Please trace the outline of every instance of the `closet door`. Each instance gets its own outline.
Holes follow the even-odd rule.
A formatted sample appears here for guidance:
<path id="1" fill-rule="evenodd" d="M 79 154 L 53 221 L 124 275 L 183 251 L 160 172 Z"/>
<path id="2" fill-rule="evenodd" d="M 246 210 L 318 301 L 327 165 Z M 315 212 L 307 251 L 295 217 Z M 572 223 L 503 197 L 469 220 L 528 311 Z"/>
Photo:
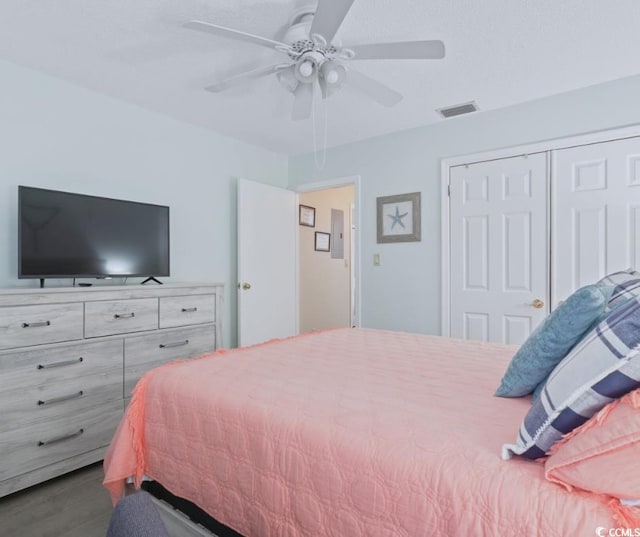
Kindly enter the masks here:
<path id="1" fill-rule="evenodd" d="M 640 268 L 640 138 L 624 139 L 552 151 L 552 306 L 554 307 L 577 288 L 594 282 L 608 273 L 632 267 Z"/>
<path id="2" fill-rule="evenodd" d="M 450 168 L 450 324 L 452 337 L 515 344 L 521 344 L 537 324 L 543 320 L 548 311 L 547 153 L 534 154 Z"/>

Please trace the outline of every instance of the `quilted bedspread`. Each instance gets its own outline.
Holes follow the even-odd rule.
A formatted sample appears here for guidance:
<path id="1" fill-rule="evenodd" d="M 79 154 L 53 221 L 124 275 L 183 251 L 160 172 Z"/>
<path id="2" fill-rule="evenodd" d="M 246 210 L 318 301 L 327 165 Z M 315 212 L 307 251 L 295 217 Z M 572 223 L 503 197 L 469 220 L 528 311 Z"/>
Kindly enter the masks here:
<path id="1" fill-rule="evenodd" d="M 616 527 L 609 510 L 597 498 L 570 492 L 544 479 L 544 465 L 526 460 L 500 460 L 501 445 L 512 441 L 530 404 L 529 398 L 511 400 L 492 397 L 514 349 L 503 345 L 468 342 L 432 336 L 363 329 L 345 329 L 316 333 L 242 349 L 214 353 L 198 359 L 170 364 L 152 371 L 141 380 L 105 458 L 105 483 L 115 503 L 121 494 L 124 478 L 147 476 L 162 483 L 169 491 L 193 502 L 246 537 L 331 537 L 502 536 L 558 537 L 595 535 L 596 527 Z"/>

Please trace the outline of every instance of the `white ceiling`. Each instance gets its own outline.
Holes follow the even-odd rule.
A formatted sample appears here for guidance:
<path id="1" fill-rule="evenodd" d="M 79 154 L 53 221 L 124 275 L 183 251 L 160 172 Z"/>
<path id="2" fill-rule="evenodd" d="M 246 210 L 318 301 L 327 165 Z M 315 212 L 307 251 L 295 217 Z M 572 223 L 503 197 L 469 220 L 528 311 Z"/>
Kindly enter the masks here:
<path id="1" fill-rule="evenodd" d="M 282 56 L 259 46 L 232 41 L 182 28 L 184 21 L 198 19 L 268 37 L 280 38 L 297 0 L 0 0 L 0 57 L 99 92 L 281 153 L 292 154 L 313 150 L 313 121 L 294 122 L 289 119 L 293 98 L 272 76 L 222 94 L 212 94 L 201 89 L 221 77 L 278 61 Z M 387 109 L 346 88 L 328 100 L 328 145 L 338 145 L 407 128 L 443 121 L 433 110 L 475 99 L 481 110 L 489 110 L 640 73 L 640 0 L 563 0 L 356 0 L 337 36 L 347 45 L 378 41 L 441 39 L 447 44 L 447 57 L 440 61 L 361 61 L 357 68 L 405 94 L 402 103 Z"/>

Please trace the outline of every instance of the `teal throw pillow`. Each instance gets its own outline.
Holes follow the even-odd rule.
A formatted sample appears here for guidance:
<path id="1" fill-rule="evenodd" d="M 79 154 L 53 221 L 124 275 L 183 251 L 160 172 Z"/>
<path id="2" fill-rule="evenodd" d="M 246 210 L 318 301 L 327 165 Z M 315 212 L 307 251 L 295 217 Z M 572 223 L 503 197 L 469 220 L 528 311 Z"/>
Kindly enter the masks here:
<path id="1" fill-rule="evenodd" d="M 495 394 L 501 397 L 520 397 L 531 393 L 551 372 L 555 367 L 574 346 L 589 330 L 603 312 L 613 291 L 613 287 L 594 284 L 580 288 L 562 303 L 538 326 L 513 357 Z"/>
<path id="2" fill-rule="evenodd" d="M 537 385 L 532 394 L 532 404 L 536 402 L 539 398 L 542 391 L 543 390 L 546 383 L 549 378 L 550 374 L 549 374 Z"/>
<path id="3" fill-rule="evenodd" d="M 609 300 L 607 305 L 601 314 L 596 319 L 592 325 L 587 330 L 584 334 L 585 338 L 587 334 L 601 322 L 611 315 L 617 309 L 634 298 L 625 298 L 614 302 L 615 288 L 614 288 L 612 296 Z M 549 374 L 537 385 L 532 395 L 532 404 L 537 401 L 550 375 Z M 576 344 L 582 340 L 582 337 Z"/>

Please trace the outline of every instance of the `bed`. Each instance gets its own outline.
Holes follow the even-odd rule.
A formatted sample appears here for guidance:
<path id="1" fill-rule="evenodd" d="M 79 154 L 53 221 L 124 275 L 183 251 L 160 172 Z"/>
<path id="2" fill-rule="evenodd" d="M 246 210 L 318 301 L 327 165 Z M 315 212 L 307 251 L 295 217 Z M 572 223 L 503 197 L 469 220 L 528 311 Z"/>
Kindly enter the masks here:
<path id="1" fill-rule="evenodd" d="M 230 351 L 219 351 L 191 361 L 176 362 L 153 370 L 140 381 L 105 458 L 105 484 L 116 503 L 128 478 L 139 484 L 143 478 L 157 481 L 173 494 L 186 499 L 246 537 L 332 537 L 499 536 L 564 537 L 568 535 L 593 535 L 597 528 L 611 528 L 617 525 L 605 503 L 595 496 L 570 492 L 544 479 L 544 465 L 519 458 L 501 460 L 501 445 L 512 441 L 530 405 L 530 398 L 503 399 L 492 396 L 515 349 L 511 346 L 455 340 L 441 337 L 367 329 L 341 329 L 310 334 Z"/>

